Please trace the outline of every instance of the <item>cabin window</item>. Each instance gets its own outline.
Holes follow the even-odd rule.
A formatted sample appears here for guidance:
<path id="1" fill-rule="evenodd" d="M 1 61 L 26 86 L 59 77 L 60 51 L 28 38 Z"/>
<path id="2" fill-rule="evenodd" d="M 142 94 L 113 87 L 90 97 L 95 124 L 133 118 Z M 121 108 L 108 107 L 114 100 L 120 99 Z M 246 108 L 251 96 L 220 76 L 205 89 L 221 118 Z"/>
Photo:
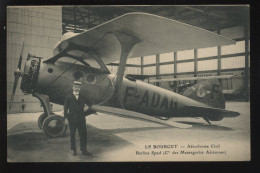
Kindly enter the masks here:
<path id="1" fill-rule="evenodd" d="M 53 73 L 53 69 L 51 68 L 49 68 L 48 71 L 49 73 Z"/>
<path id="2" fill-rule="evenodd" d="M 82 81 L 82 80 L 84 76 L 82 72 L 81 71 L 77 71 L 74 73 L 74 77 L 76 81 Z"/>
<path id="3" fill-rule="evenodd" d="M 96 79 L 97 80 L 95 75 L 91 74 L 87 77 L 87 81 L 93 84 L 96 83 Z"/>

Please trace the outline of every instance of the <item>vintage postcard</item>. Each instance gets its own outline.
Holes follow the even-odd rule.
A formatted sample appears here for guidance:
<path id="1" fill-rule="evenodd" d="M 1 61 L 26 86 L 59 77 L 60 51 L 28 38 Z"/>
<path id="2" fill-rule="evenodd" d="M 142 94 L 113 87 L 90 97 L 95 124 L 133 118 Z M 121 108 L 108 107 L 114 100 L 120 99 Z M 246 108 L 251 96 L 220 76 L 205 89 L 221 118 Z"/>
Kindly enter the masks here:
<path id="1" fill-rule="evenodd" d="M 214 5 L 194 6 L 190 5 L 174 6 L 169 5 L 109 6 L 7 6 L 7 13 L 7 134 L 7 162 L 167 162 L 191 161 L 195 162 L 210 161 L 251 161 L 250 126 L 250 32 L 249 15 L 250 5 Z"/>

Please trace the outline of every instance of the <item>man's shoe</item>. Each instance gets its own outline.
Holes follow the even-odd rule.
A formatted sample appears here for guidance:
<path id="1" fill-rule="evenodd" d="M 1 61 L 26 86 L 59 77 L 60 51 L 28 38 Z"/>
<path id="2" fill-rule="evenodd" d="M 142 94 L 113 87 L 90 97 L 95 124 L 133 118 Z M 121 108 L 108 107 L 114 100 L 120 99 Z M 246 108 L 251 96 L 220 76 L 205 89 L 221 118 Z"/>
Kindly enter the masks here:
<path id="1" fill-rule="evenodd" d="M 82 151 L 82 155 L 87 156 L 92 156 L 92 154 L 90 152 L 86 151 Z"/>
<path id="2" fill-rule="evenodd" d="M 77 154 L 77 152 L 75 151 L 73 151 L 73 156 L 76 156 Z"/>

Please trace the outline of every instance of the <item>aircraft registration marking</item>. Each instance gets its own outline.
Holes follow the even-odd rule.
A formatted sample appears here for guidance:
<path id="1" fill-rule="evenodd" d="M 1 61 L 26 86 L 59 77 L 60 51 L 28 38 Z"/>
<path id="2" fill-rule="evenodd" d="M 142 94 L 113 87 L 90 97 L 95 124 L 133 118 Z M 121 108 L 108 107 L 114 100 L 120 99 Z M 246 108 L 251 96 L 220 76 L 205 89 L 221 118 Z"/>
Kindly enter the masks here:
<path id="1" fill-rule="evenodd" d="M 177 108 L 177 102 L 174 102 L 173 98 L 171 98 L 169 99 L 166 95 L 162 96 L 158 93 L 156 92 L 152 92 L 152 94 L 147 90 L 145 90 L 143 95 L 141 97 L 137 94 L 134 94 L 134 91 L 137 90 L 133 87 L 127 86 L 125 91 L 125 95 L 123 101 L 125 104 L 129 98 L 133 98 L 133 97 L 138 99 L 139 101 L 138 103 L 141 107 L 142 105 L 146 106 L 150 106 L 155 108 L 166 109 L 166 110 L 169 109 L 175 110 L 173 109 Z M 141 99 L 139 99 L 140 97 Z"/>

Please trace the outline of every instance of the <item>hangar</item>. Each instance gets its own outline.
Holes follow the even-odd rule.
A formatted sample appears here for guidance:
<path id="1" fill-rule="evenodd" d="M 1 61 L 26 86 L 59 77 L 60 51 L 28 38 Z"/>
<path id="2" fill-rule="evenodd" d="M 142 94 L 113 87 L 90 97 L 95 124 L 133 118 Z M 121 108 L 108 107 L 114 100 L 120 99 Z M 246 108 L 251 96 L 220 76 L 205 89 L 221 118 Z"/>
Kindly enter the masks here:
<path id="1" fill-rule="evenodd" d="M 124 14 L 132 12 L 140 12 L 149 13 L 164 17 L 195 26 L 211 31 L 236 41 L 235 45 L 219 46 L 207 48 L 186 50 L 174 52 L 166 52 L 162 54 L 132 58 L 127 60 L 125 74 L 140 75 L 147 75 L 145 82 L 176 92 L 176 87 L 189 83 L 194 84 L 196 81 L 189 80 L 188 77 L 201 77 L 210 76 L 233 75 L 228 79 L 222 79 L 220 82 L 226 99 L 238 100 L 249 103 L 250 89 L 250 49 L 249 6 L 53 6 L 31 7 L 10 7 L 7 8 L 7 105 L 9 108 L 14 78 L 13 73 L 16 70 L 23 43 L 24 43 L 23 60 L 23 68 L 28 53 L 48 59 L 53 56 L 53 48 L 61 38 L 62 35 L 68 32 L 80 33 L 99 25 Z M 9 114 L 20 113 L 30 113 L 41 112 L 43 109 L 38 99 L 29 95 L 24 95 L 18 88 L 11 109 L 7 109 Z M 116 73 L 118 68 L 119 62 L 114 62 L 106 65 L 112 73 Z M 63 107 L 59 105 L 53 104 L 53 111 L 61 111 Z M 177 82 L 164 80 L 173 78 L 183 78 L 183 80 Z"/>
<path id="2" fill-rule="evenodd" d="M 235 75 L 233 78 L 222 80 L 222 88 L 227 95 L 237 94 L 240 99 L 249 100 L 250 72 L 250 45 L 249 20 L 249 10 L 247 6 L 223 6 L 219 7 L 209 6 L 111 6 L 107 7 L 93 6 L 80 6 L 70 7 L 66 6 L 64 7 L 42 7 L 36 8 L 32 7 L 18 8 L 7 8 L 7 72 L 15 71 L 23 41 L 25 44 L 23 57 L 25 62 L 28 52 L 34 55 L 48 58 L 52 56 L 54 46 L 61 38 L 62 34 L 69 32 L 79 33 L 89 29 L 102 23 L 129 12 L 143 12 L 155 14 L 209 30 L 220 34 L 236 41 L 236 45 L 214 47 L 195 50 L 196 49 L 176 52 L 169 52 L 159 55 L 154 55 L 147 57 L 138 57 L 127 60 L 126 74 L 135 74 L 150 75 L 146 81 L 154 79 L 177 78 L 190 77 L 194 76 Z M 42 110 L 38 101 L 30 96 L 26 97 L 19 91 L 17 91 L 14 103 L 11 112 L 33 112 Z M 11 94 L 13 79 L 13 73 L 7 73 L 7 89 L 8 107 Z M 174 87 L 174 82 L 150 82 L 156 85 L 170 90 Z M 108 68 L 115 73 L 117 70 L 118 62 L 109 64 Z M 179 85 L 187 82 L 189 81 L 179 81 Z M 27 104 L 34 105 L 33 108 Z"/>

